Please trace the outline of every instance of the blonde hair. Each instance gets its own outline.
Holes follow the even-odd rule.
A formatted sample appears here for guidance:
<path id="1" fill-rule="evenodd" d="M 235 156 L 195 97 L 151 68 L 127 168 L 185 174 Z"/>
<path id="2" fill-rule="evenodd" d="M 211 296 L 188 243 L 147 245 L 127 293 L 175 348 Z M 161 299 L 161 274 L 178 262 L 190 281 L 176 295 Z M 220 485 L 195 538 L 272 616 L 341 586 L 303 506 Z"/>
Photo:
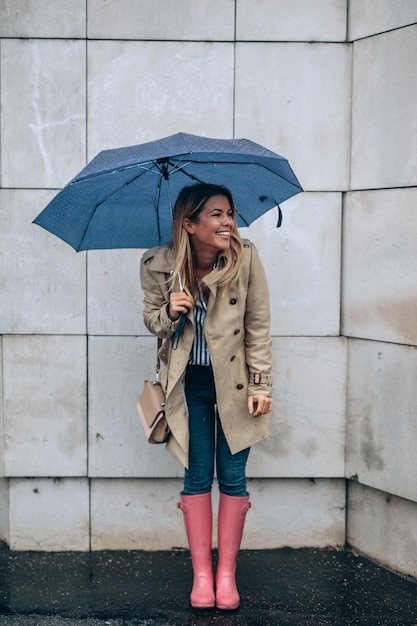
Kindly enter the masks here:
<path id="1" fill-rule="evenodd" d="M 197 283 L 194 268 L 194 259 L 190 236 L 183 225 L 183 221 L 186 217 L 192 222 L 198 222 L 200 214 L 209 198 L 218 195 L 225 196 L 228 200 L 232 209 L 233 225 L 231 233 L 230 246 L 220 253 L 216 270 L 217 276 L 216 285 L 221 288 L 237 283 L 243 258 L 243 245 L 236 221 L 236 210 L 231 192 L 226 187 L 207 183 L 198 183 L 183 188 L 180 192 L 174 207 L 173 226 L 173 247 L 176 258 L 176 264 L 172 280 L 179 276 L 184 287 L 187 286 L 192 294 L 196 294 Z"/>

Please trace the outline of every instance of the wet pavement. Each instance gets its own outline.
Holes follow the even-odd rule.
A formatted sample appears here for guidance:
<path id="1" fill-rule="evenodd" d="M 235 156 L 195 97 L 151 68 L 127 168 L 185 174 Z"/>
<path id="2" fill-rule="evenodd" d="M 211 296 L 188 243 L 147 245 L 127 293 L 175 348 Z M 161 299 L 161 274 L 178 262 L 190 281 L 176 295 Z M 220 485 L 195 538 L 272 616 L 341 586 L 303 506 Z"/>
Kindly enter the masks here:
<path id="1" fill-rule="evenodd" d="M 237 611 L 193 610 L 188 601 L 192 575 L 189 551 L 183 550 L 154 552 L 122 551 L 71 553 L 12 552 L 0 549 L 0 626 L 209 626 L 351 626 L 355 625 L 392 626 L 417 626 L 417 581 L 398 575 L 349 550 L 289 549 L 241 551 L 238 564 L 238 584 L 241 596 L 241 606 Z"/>

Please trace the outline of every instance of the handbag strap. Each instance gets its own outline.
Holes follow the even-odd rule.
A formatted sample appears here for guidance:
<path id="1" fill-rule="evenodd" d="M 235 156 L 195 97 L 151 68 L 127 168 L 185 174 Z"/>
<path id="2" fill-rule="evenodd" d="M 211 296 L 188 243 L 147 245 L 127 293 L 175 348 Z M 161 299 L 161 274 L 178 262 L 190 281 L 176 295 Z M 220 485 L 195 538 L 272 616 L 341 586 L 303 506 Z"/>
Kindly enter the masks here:
<path id="1" fill-rule="evenodd" d="M 160 366 L 160 364 L 159 351 L 162 345 L 162 339 L 158 337 L 157 340 L 157 350 L 156 369 L 155 367 L 156 375 L 156 381 L 159 382 Z"/>

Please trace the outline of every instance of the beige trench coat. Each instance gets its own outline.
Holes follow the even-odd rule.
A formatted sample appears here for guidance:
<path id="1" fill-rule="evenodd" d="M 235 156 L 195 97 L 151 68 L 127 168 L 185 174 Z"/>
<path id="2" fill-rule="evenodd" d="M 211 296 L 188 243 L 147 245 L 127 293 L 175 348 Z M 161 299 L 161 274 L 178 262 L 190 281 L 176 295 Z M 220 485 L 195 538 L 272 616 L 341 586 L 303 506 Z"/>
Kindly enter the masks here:
<path id="1" fill-rule="evenodd" d="M 244 260 L 237 284 L 222 291 L 215 286 L 215 269 L 205 277 L 204 281 L 210 290 L 205 325 L 205 333 L 211 359 L 216 389 L 217 406 L 223 429 L 232 454 L 251 446 L 268 437 L 271 413 L 253 419 L 248 410 L 246 397 L 260 393 L 271 397 L 272 378 L 271 373 L 272 362 L 271 353 L 269 294 L 264 270 L 255 247 L 248 240 L 244 240 Z M 176 326 L 172 324 L 167 314 L 167 304 L 169 300 L 170 280 L 174 266 L 174 256 L 171 247 L 165 246 L 150 249 L 143 255 L 141 265 L 141 282 L 144 293 L 144 323 L 150 332 L 165 340 L 160 352 L 161 361 L 167 366 L 161 371 L 161 381 L 166 391 L 166 415 L 172 434 L 167 445 L 168 449 L 184 466 L 188 467 L 188 416 L 184 393 L 183 380 L 194 336 L 193 310 L 187 314 L 183 331 L 176 349 L 172 349 L 172 339 Z M 180 289 L 174 284 L 175 291 Z"/>

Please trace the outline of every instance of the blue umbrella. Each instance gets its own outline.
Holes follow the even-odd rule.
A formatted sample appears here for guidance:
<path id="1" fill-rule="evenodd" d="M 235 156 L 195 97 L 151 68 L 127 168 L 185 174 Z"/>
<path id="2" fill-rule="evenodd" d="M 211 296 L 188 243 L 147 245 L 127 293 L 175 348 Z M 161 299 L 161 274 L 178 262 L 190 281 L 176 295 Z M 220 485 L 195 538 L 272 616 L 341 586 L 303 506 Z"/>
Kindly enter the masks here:
<path id="1" fill-rule="evenodd" d="M 202 182 L 224 185 L 230 189 L 235 200 L 238 225 L 247 226 L 264 213 L 290 197 L 302 191 L 300 184 L 286 159 L 247 139 L 214 139 L 182 133 L 144 144 L 102 151 L 72 180 L 60 191 L 34 221 L 69 244 L 76 250 L 123 248 L 147 248 L 171 241 L 171 232 L 173 204 L 181 188 L 194 182 Z"/>

